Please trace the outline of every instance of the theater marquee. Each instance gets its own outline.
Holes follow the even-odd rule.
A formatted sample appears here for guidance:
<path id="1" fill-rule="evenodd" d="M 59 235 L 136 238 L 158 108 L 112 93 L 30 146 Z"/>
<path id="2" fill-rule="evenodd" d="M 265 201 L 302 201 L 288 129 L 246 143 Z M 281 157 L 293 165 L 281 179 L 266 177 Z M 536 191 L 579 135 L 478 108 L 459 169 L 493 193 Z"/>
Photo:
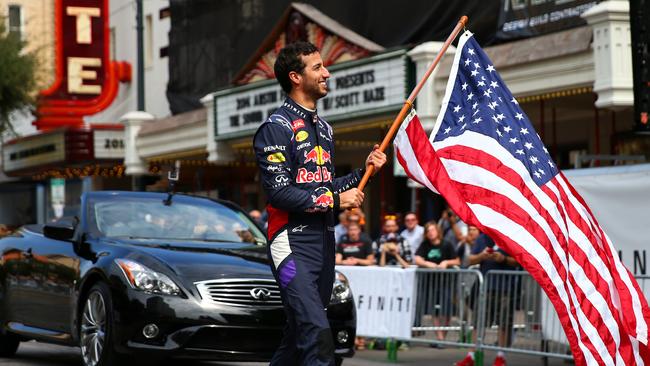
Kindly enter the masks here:
<path id="1" fill-rule="evenodd" d="M 407 61 L 405 51 L 400 50 L 355 61 L 330 66 L 329 94 L 318 102 L 318 113 L 330 122 L 382 113 L 400 108 L 407 96 Z M 223 90 L 214 94 L 215 132 L 216 139 L 225 139 L 252 134 L 263 121 L 279 106 L 286 96 L 277 82 L 271 80 Z"/>

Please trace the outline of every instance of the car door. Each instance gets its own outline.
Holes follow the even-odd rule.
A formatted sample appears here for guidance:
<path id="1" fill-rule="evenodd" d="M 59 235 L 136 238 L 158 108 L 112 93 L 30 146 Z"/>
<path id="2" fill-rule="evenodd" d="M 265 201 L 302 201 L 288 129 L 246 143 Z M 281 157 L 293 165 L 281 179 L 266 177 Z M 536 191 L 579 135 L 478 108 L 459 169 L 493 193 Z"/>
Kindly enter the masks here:
<path id="1" fill-rule="evenodd" d="M 36 292 L 36 280 L 32 272 L 31 253 L 31 245 L 30 238 L 21 237 L 4 239 L 2 247 L 2 268 L 4 280 L 4 293 L 2 297 L 3 311 L 2 317 L 5 322 L 15 322 L 29 325 L 31 312 L 34 308 L 33 299 Z"/>
<path id="2" fill-rule="evenodd" d="M 76 253 L 72 242 L 44 238 L 42 242 L 32 248 L 32 270 L 38 278 L 38 297 L 33 300 L 41 311 L 33 315 L 32 324 L 37 327 L 69 334 L 71 330 L 73 307 L 74 286 L 79 277 L 80 265 L 80 260 Z"/>

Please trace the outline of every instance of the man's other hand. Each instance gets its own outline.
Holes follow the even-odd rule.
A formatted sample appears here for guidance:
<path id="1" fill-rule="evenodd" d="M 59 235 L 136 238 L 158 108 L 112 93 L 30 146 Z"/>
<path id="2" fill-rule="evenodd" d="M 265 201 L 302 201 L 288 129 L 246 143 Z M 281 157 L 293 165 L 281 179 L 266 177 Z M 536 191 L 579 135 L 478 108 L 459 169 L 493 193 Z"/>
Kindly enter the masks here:
<path id="1" fill-rule="evenodd" d="M 339 194 L 340 204 L 340 209 L 345 209 L 356 208 L 360 207 L 363 201 L 364 197 L 364 193 L 356 188 L 351 189 L 343 192 Z"/>
<path id="2" fill-rule="evenodd" d="M 383 166 L 386 162 L 386 157 L 385 153 L 381 152 L 379 149 L 379 145 L 375 144 L 371 152 L 366 160 L 366 170 L 368 170 L 370 165 L 374 165 L 373 175 L 377 173 Z"/>

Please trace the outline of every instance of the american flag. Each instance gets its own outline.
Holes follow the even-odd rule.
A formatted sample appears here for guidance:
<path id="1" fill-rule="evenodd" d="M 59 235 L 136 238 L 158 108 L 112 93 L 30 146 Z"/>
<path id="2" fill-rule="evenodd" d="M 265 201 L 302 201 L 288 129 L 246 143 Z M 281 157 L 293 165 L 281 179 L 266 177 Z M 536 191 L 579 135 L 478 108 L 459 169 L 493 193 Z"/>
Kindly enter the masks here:
<path id="1" fill-rule="evenodd" d="M 426 136 L 414 110 L 406 118 L 395 139 L 397 158 L 411 178 L 443 196 L 458 215 L 466 222 L 477 226 L 517 260 L 538 282 L 551 300 L 563 326 L 577 365 L 642 365 L 649 361 L 647 343 L 650 314 L 647 302 L 633 276 L 622 264 L 611 242 L 583 200 L 558 169 L 529 120 L 496 71 L 492 63 L 468 31 L 460 37 L 441 110 L 430 137 Z"/>

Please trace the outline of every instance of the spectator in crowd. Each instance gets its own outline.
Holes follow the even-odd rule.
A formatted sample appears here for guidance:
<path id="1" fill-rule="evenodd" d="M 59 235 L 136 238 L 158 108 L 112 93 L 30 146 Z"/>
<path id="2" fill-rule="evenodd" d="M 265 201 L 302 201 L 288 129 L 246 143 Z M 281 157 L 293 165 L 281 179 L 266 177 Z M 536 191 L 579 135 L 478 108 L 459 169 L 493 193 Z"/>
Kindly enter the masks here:
<path id="1" fill-rule="evenodd" d="M 514 290 L 515 281 L 494 276 L 486 276 L 489 271 L 496 270 L 512 270 L 519 266 L 516 260 L 498 246 L 491 238 L 484 234 L 480 234 L 475 241 L 469 259 L 469 265 L 477 264 L 486 281 L 486 318 L 486 326 L 490 327 L 495 324 L 498 326 L 498 337 L 497 344 L 501 347 L 508 347 L 511 343 L 513 319 L 515 308 L 515 300 L 512 294 Z M 474 366 L 474 353 L 470 351 L 465 358 L 456 364 L 456 366 Z M 505 354 L 499 351 L 494 361 L 493 366 L 506 366 Z M 474 298 L 469 306 L 474 308 Z M 476 340 L 476 332 L 474 331 L 473 335 Z M 475 295 L 478 291 L 472 291 Z M 474 316 L 476 322 L 477 316 Z"/>
<path id="2" fill-rule="evenodd" d="M 362 240 L 372 242 L 372 240 L 368 234 L 364 232 L 365 218 L 363 214 L 360 210 L 354 209 L 347 211 L 347 221 L 348 225 L 351 223 L 357 223 L 361 230 L 361 236 Z"/>
<path id="3" fill-rule="evenodd" d="M 361 228 L 359 224 L 354 222 L 348 224 L 348 229 L 347 234 L 342 236 L 341 241 L 336 248 L 336 265 L 355 265 L 366 266 L 375 265 L 376 263 L 375 255 L 372 248 L 372 244 L 369 239 L 364 239 L 361 235 Z"/>
<path id="4" fill-rule="evenodd" d="M 383 234 L 378 238 L 374 245 L 377 249 L 379 253 L 379 266 L 392 265 L 400 265 L 404 268 L 408 267 L 412 261 L 412 253 L 409 245 L 397 232 L 399 228 L 395 216 L 392 215 L 386 216 L 383 227 Z"/>
<path id="5" fill-rule="evenodd" d="M 458 245 L 457 250 L 457 255 L 461 263 L 461 268 L 468 268 L 470 265 L 469 261 L 471 254 L 471 252 L 476 240 L 479 236 L 480 232 L 476 226 L 472 225 L 468 225 L 468 233 Z"/>
<path id="6" fill-rule="evenodd" d="M 417 252 L 418 247 L 419 247 L 423 240 L 424 234 L 424 228 L 419 224 L 417 215 L 413 212 L 408 212 L 404 217 L 405 228 L 400 234 L 409 244 L 413 252 Z"/>
<path id="7" fill-rule="evenodd" d="M 343 236 L 347 233 L 348 227 L 347 212 L 345 211 L 341 211 L 338 216 L 339 222 L 334 228 L 335 238 L 335 243 L 338 245 L 341 241 Z"/>
<path id="8" fill-rule="evenodd" d="M 446 208 L 442 213 L 440 220 L 438 222 L 442 230 L 444 239 L 452 243 L 456 246 L 463 240 L 465 235 L 467 235 L 467 226 L 450 208 Z"/>
<path id="9" fill-rule="evenodd" d="M 452 243 L 443 240 L 441 230 L 438 224 L 434 222 L 428 222 L 424 228 L 425 238 L 416 252 L 415 257 L 415 262 L 420 268 L 445 269 L 460 265 L 460 261 L 456 253 L 456 249 Z M 435 288 L 431 289 L 432 293 L 430 300 L 434 309 L 433 318 L 433 325 L 437 327 L 444 326 L 448 327 L 452 309 L 452 289 L 450 276 L 440 275 L 435 283 Z M 446 332 L 439 330 L 435 332 L 437 339 L 441 341 L 445 339 Z"/>

